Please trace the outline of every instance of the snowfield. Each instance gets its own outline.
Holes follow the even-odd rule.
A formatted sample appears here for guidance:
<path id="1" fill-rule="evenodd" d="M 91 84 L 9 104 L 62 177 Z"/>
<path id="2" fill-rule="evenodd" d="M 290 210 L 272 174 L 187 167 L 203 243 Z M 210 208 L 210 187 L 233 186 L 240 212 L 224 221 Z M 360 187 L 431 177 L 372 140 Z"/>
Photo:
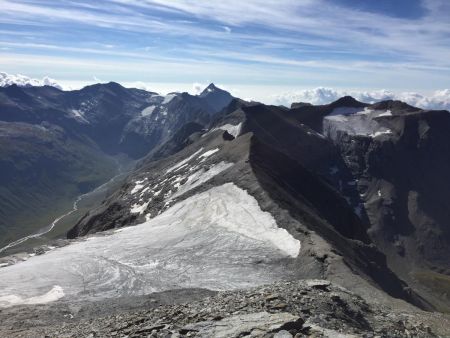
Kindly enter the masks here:
<path id="1" fill-rule="evenodd" d="M 261 210 L 255 198 L 231 182 L 191 197 L 175 204 L 159 215 L 140 225 L 121 229 L 109 235 L 94 236 L 51 251 L 43 255 L 31 257 L 26 261 L 0 269 L 0 307 L 6 307 L 19 304 L 32 304 L 52 301 L 62 298 L 68 300 L 97 299 L 129 295 L 138 295 L 178 288 L 198 287 L 219 290 L 248 287 L 267 283 L 289 277 L 284 261 L 299 254 L 300 242 L 291 236 L 286 230 L 279 228 L 271 214 Z"/>

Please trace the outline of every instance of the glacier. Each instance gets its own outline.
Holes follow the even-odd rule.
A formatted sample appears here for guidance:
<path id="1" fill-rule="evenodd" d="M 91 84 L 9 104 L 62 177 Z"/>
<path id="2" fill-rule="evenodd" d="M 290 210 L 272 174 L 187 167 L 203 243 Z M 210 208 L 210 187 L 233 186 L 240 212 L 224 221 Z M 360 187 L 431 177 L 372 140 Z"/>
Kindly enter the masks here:
<path id="1" fill-rule="evenodd" d="M 226 183 L 190 197 L 175 204 L 156 217 L 138 225 L 80 239 L 64 247 L 57 248 L 45 254 L 32 257 L 25 261 L 0 269 L 0 307 L 59 300 L 66 301 L 78 301 L 148 294 L 154 292 L 182 288 L 205 288 L 215 290 L 242 288 L 269 283 L 276 280 L 287 279 L 293 272 L 284 266 L 299 254 L 301 243 L 285 230 L 279 227 L 271 214 L 261 210 L 256 199 L 233 183 Z"/>

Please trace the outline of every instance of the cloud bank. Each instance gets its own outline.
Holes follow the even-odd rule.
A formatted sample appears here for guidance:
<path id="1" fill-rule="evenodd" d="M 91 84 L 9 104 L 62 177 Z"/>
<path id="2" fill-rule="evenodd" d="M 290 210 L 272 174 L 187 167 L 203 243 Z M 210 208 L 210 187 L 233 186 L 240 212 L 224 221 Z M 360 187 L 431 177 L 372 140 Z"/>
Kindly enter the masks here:
<path id="1" fill-rule="evenodd" d="M 0 72 L 0 87 L 6 87 L 15 84 L 20 87 L 43 86 L 51 86 L 60 89 L 64 89 L 57 81 L 46 76 L 41 79 L 37 79 L 18 74 L 14 75 L 3 72 Z"/>
<path id="2" fill-rule="evenodd" d="M 347 91 L 343 90 L 339 91 L 331 88 L 320 87 L 313 89 L 295 91 L 273 96 L 273 104 L 289 106 L 294 102 L 307 102 L 316 105 L 327 104 L 336 100 L 343 96 L 349 95 L 360 101 L 368 103 L 373 103 L 386 100 L 399 100 L 420 108 L 427 109 L 441 109 L 450 110 L 450 89 L 438 90 L 429 95 L 425 95 L 414 92 L 409 92 L 395 93 L 387 90 L 369 91 Z"/>

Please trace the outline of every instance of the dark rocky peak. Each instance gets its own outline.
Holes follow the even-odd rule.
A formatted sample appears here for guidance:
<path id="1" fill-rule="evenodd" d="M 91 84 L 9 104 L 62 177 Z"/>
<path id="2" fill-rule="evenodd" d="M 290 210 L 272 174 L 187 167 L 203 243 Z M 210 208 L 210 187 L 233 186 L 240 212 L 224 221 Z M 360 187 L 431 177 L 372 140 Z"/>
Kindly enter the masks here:
<path id="1" fill-rule="evenodd" d="M 362 108 L 367 106 L 369 105 L 359 101 L 350 96 L 345 96 L 329 104 L 330 107 L 335 108 L 343 107 Z"/>
<path id="2" fill-rule="evenodd" d="M 220 91 L 225 92 L 225 91 L 217 87 L 216 87 L 214 83 L 211 83 L 205 88 L 199 96 L 202 97 L 203 97 L 216 91 Z"/>
<path id="3" fill-rule="evenodd" d="M 233 96 L 228 92 L 215 86 L 212 82 L 208 87 L 207 86 L 199 96 L 199 98 L 203 99 L 212 109 L 214 114 L 219 112 L 230 103 L 233 98 Z"/>
<path id="4" fill-rule="evenodd" d="M 372 109 L 377 110 L 390 110 L 395 113 L 404 113 L 417 112 L 421 110 L 420 108 L 414 107 L 404 102 L 396 100 L 385 100 L 387 101 L 382 101 L 374 104 L 370 106 Z"/>
<path id="5" fill-rule="evenodd" d="M 85 93 L 92 94 L 97 95 L 95 94 L 107 93 L 111 95 L 129 95 L 128 90 L 119 84 L 114 82 L 111 82 L 107 83 L 100 83 L 92 85 L 87 86 L 78 91 L 83 94 Z"/>

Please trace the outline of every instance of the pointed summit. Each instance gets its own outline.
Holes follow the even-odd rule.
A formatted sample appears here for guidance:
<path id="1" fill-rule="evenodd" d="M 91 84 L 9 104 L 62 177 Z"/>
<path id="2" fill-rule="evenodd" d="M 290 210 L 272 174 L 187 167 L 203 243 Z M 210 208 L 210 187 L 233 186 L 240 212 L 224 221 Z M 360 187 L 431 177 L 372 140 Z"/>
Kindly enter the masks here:
<path id="1" fill-rule="evenodd" d="M 361 108 L 366 106 L 368 105 L 359 101 L 358 101 L 351 96 L 344 96 L 333 102 L 329 105 L 336 108 L 337 107 L 348 107 Z"/>
<path id="2" fill-rule="evenodd" d="M 228 92 L 215 86 L 215 84 L 211 83 L 205 88 L 199 96 L 200 98 L 205 100 L 212 109 L 213 113 L 217 113 L 229 104 L 234 97 Z"/>
<path id="3" fill-rule="evenodd" d="M 221 89 L 217 87 L 216 87 L 214 83 L 211 83 L 205 88 L 199 96 L 202 97 L 209 94 L 210 93 L 212 93 L 216 91 L 223 91 L 223 92 L 225 91 Z"/>

